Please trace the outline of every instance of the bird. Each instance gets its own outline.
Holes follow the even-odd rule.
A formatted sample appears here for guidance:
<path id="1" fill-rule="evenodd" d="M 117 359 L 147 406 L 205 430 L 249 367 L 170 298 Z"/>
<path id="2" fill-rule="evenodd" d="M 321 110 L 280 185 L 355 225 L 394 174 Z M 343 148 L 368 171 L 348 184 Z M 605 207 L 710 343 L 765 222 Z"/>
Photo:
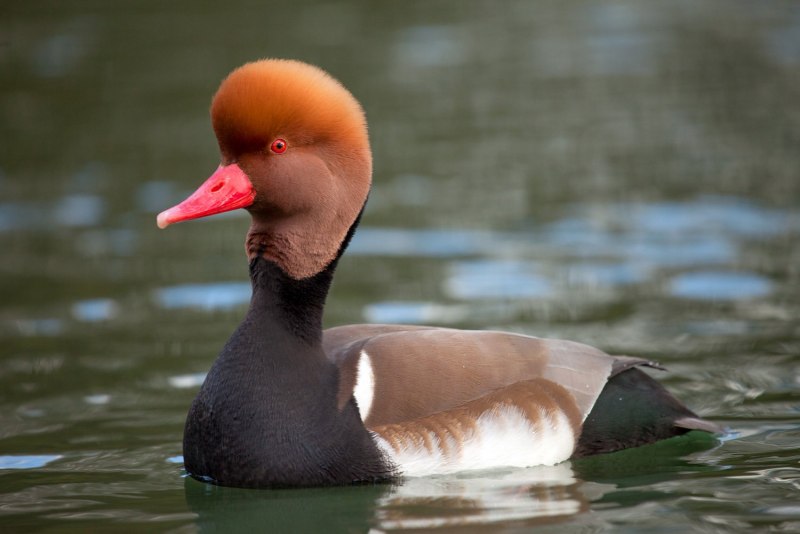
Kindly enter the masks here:
<path id="1" fill-rule="evenodd" d="M 572 459 L 640 446 L 696 430 L 718 434 L 721 427 L 698 416 L 641 369 L 659 365 L 646 359 L 611 355 L 582 343 L 498 331 L 395 324 L 354 324 L 322 329 L 324 308 L 336 267 L 360 222 L 372 184 L 372 157 L 364 109 L 350 91 L 322 68 L 297 60 L 268 58 L 244 64 L 225 76 L 211 102 L 210 115 L 220 154 L 220 166 L 187 199 L 157 215 L 158 227 L 238 209 L 246 209 L 252 217 L 245 244 L 253 293 L 246 314 L 213 363 L 187 414 L 183 440 L 184 467 L 193 478 L 219 485 L 246 488 L 284 488 L 390 482 L 410 477 L 447 474 L 471 470 L 556 464 Z"/>

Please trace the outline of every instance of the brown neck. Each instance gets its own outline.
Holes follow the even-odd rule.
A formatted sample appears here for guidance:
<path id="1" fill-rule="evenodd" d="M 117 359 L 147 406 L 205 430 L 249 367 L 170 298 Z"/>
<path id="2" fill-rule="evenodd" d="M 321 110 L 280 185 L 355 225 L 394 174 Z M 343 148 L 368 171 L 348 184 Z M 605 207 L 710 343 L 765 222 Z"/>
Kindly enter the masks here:
<path id="1" fill-rule="evenodd" d="M 324 226 L 322 221 L 307 220 L 269 221 L 254 215 L 252 223 L 246 239 L 246 250 L 249 262 L 256 258 L 261 257 L 275 264 L 289 277 L 296 280 L 304 280 L 316 275 L 331 266 L 335 267 L 335 263 L 342 255 L 357 227 L 363 212 L 363 204 L 354 221 L 339 229 Z"/>
<path id="2" fill-rule="evenodd" d="M 276 264 L 290 277 L 296 280 L 301 280 L 309 278 L 322 271 L 337 257 L 343 235 L 331 236 L 330 232 L 324 233 L 321 228 L 299 231 L 279 226 L 273 228 L 253 222 L 247 236 L 246 249 L 249 262 L 259 256 Z"/>

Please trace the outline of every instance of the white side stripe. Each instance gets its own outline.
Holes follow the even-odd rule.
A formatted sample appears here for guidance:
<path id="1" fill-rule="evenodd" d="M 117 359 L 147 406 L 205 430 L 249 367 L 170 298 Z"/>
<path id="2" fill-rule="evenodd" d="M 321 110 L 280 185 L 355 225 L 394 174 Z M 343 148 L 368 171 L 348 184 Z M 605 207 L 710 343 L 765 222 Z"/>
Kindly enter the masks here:
<path id="1" fill-rule="evenodd" d="M 356 384 L 353 393 L 357 403 L 362 421 L 368 417 L 370 412 L 374 396 L 374 391 L 375 385 L 373 368 L 368 354 L 364 351 L 362 351 L 358 362 L 356 378 Z"/>

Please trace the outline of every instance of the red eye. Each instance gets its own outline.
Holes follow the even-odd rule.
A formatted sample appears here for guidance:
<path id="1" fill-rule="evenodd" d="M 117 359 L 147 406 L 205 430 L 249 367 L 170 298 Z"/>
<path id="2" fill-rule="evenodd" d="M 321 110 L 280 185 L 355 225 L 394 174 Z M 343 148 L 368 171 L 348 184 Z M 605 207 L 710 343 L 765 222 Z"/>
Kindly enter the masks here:
<path id="1" fill-rule="evenodd" d="M 270 148 L 273 152 L 277 154 L 281 154 L 285 152 L 287 148 L 287 144 L 285 140 L 279 138 L 273 141 Z"/>

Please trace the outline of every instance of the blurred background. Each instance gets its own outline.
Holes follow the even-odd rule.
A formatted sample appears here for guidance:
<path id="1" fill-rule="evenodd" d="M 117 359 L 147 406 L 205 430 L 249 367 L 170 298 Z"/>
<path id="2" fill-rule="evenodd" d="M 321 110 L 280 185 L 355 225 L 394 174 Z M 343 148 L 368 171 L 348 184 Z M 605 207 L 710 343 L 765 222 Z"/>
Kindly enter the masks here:
<path id="1" fill-rule="evenodd" d="M 223 525 L 328 528 L 357 531 L 478 525 L 509 529 L 530 525 L 602 529 L 673 526 L 688 531 L 763 527 L 800 528 L 800 447 L 800 66 L 800 5 L 793 1 L 559 2 L 411 2 L 401 2 L 185 2 L 17 2 L 0 6 L 0 510 L 0 521 L 14 530 L 63 531 L 124 525 L 127 530 L 204 530 Z M 609 352 L 658 359 L 671 370 L 658 377 L 698 412 L 732 429 L 721 445 L 683 441 L 623 457 L 537 470 L 415 481 L 398 487 L 257 493 L 215 489 L 183 478 L 180 442 L 186 410 L 217 352 L 244 314 L 250 294 L 243 244 L 249 218 L 242 212 L 157 230 L 154 216 L 192 192 L 220 162 L 207 108 L 220 80 L 237 65 L 263 57 L 290 57 L 319 65 L 347 85 L 367 110 L 375 161 L 374 186 L 360 230 L 340 265 L 327 308 L 326 325 L 366 321 L 440 324 L 467 328 L 494 328 L 591 343 Z"/>

